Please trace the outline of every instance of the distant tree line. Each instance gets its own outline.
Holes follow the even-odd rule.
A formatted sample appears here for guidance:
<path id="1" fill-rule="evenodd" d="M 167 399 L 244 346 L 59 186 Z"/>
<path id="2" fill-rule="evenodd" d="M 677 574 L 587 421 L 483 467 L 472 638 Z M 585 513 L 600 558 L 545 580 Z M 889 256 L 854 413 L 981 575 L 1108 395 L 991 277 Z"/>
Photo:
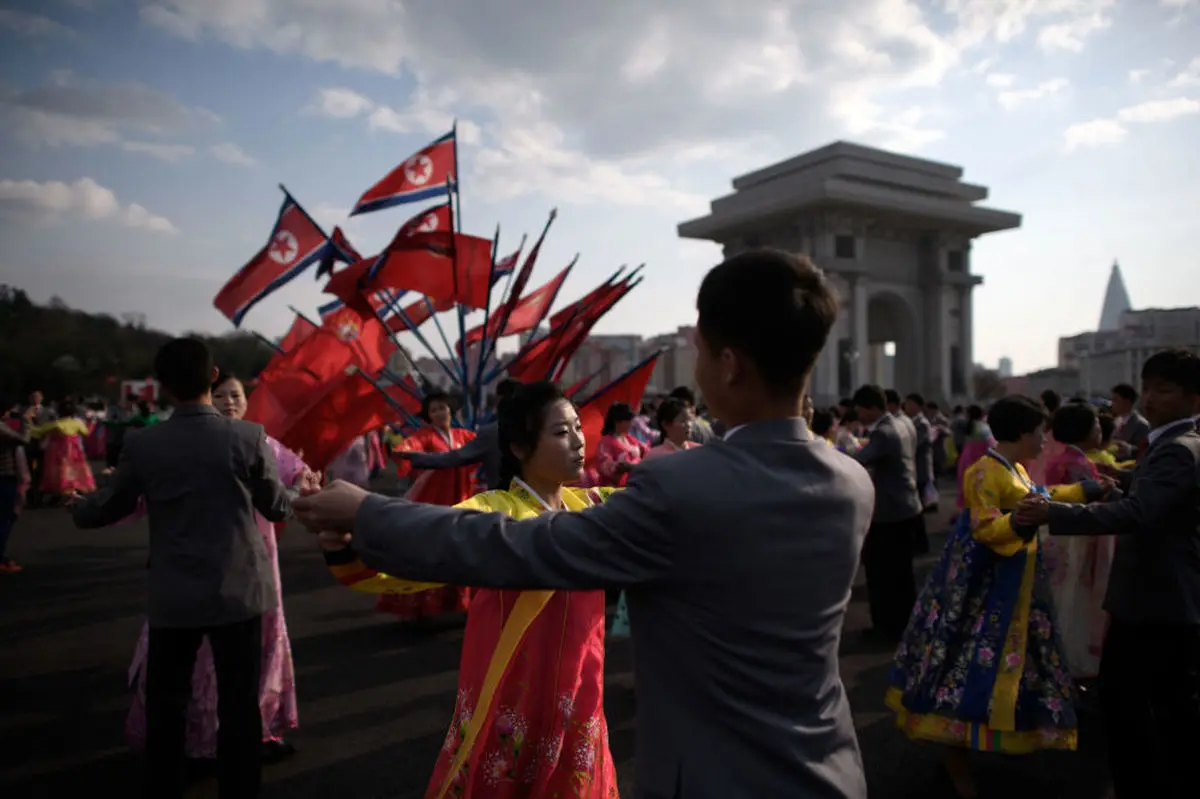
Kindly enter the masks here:
<path id="1" fill-rule="evenodd" d="M 0 284 L 0 396 L 5 406 L 22 401 L 33 390 L 41 390 L 48 400 L 96 394 L 116 398 L 122 379 L 143 379 L 152 375 L 154 356 L 161 345 L 173 336 L 164 332 L 146 328 L 143 313 L 125 313 L 120 320 L 106 314 L 94 314 L 72 309 L 56 296 L 45 306 L 33 303 L 24 290 Z M 273 354 L 273 349 L 250 333 L 236 331 L 217 337 L 195 334 L 208 343 L 219 366 L 246 378 L 256 376 Z"/>

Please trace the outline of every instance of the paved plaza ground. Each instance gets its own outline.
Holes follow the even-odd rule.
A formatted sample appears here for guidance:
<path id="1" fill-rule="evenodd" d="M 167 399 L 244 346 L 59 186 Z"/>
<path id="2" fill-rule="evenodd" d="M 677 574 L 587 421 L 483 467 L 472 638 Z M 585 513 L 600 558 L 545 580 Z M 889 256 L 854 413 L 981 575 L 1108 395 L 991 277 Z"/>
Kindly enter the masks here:
<path id="1" fill-rule="evenodd" d="M 75 531 L 65 510 L 31 510 L 19 520 L 9 552 L 26 566 L 23 574 L 0 577 L 0 797 L 54 799 L 109 792 L 122 796 L 138 796 L 140 761 L 123 746 L 123 723 L 129 704 L 126 672 L 143 618 L 147 530 L 144 522 L 102 531 Z M 281 541 L 281 562 L 287 617 L 296 665 L 301 727 L 293 739 L 300 751 L 292 760 L 266 769 L 264 799 L 422 797 L 454 703 L 462 623 L 449 622 L 434 629 L 414 629 L 372 610 L 373 599 L 338 586 L 328 572 L 309 534 L 294 524 Z M 842 674 L 851 698 L 873 799 L 950 797 L 937 775 L 938 750 L 906 741 L 881 703 L 891 650 L 866 644 L 860 635 L 867 622 L 864 588 L 856 587 L 842 646 Z M 1028 799 L 1101 799 L 1108 794 L 1103 749 L 1096 718 L 1085 717 L 1079 753 L 1051 753 L 1022 758 L 978 756 L 977 771 L 983 796 Z M 631 796 L 636 707 L 628 642 L 611 643 L 606 666 L 606 709 L 624 793 Z M 212 781 L 196 783 L 193 797 L 216 797 Z"/>

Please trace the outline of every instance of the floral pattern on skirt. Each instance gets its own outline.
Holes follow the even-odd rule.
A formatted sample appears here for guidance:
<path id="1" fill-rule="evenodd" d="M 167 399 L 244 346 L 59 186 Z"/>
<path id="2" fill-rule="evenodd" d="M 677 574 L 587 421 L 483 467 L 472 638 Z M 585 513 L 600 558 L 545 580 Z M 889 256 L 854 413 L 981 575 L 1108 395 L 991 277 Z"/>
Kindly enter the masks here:
<path id="1" fill-rule="evenodd" d="M 1026 630 L 1018 630 L 1014 611 L 1027 552 L 1004 558 L 973 538 L 969 514 L 963 513 L 919 597 L 890 672 L 886 702 L 897 714 L 897 724 L 911 737 L 979 750 L 1024 753 L 1040 749 L 1075 749 L 1077 740 L 1074 686 L 1063 657 L 1046 572 L 1037 552 Z M 998 680 L 1014 680 L 1016 687 L 1013 729 L 996 729 L 993 697 Z M 1025 650 L 1005 652 L 1024 635 Z"/>

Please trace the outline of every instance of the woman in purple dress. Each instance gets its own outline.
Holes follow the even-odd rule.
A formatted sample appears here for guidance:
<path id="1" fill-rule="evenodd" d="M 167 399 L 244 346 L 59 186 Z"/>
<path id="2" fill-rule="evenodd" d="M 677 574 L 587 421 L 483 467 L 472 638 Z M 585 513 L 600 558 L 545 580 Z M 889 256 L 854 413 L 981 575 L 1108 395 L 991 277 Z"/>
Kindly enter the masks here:
<path id="1" fill-rule="evenodd" d="M 264 761 L 276 762 L 294 754 L 295 748 L 282 737 L 298 725 L 293 663 L 285 620 L 278 561 L 277 536 L 284 525 L 274 526 L 259 515 L 257 520 L 273 569 L 278 601 L 276 608 L 264 613 L 261 679 L 259 701 L 262 720 Z M 188 757 L 195 760 L 215 760 L 217 749 L 217 681 L 209 643 L 206 638 L 199 651 L 192 681 L 192 696 L 188 707 L 186 750 Z M 129 672 L 130 684 L 137 692 L 125 725 L 129 746 L 138 751 L 144 750 L 146 736 L 145 693 L 147 638 L 148 627 L 144 624 Z M 240 419 L 246 411 L 247 401 L 243 385 L 235 376 L 221 372 L 213 386 L 213 404 L 224 416 Z M 267 440 L 277 460 L 279 478 L 286 485 L 295 485 L 309 469 L 300 457 L 269 436 Z"/>

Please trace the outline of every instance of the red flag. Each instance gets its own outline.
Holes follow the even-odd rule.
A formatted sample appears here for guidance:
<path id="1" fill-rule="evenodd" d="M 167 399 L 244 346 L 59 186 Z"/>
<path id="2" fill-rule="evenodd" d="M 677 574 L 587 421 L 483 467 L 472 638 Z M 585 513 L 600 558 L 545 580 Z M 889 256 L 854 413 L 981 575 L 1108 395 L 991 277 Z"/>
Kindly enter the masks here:
<path id="1" fill-rule="evenodd" d="M 288 194 L 282 206 L 267 244 L 226 283 L 213 299 L 214 306 L 237 326 L 251 307 L 268 295 L 286 284 L 324 256 L 330 245 L 327 237 L 311 218 Z"/>
<path id="2" fill-rule="evenodd" d="M 452 256 L 427 250 L 386 251 L 377 258 L 363 259 L 333 275 L 326 285 L 325 291 L 336 296 L 350 306 L 362 306 L 360 292 L 384 289 L 393 291 L 408 290 L 418 292 L 435 300 L 454 301 L 473 308 L 485 308 L 490 291 L 489 281 L 492 259 L 492 240 L 467 235 L 453 234 L 454 251 Z M 377 259 L 382 259 L 382 264 L 375 268 Z"/>
<path id="3" fill-rule="evenodd" d="M 290 352 L 319 328 L 305 317 L 297 315 L 289 329 L 280 342 L 278 347 L 285 353 Z"/>
<path id="4" fill-rule="evenodd" d="M 605 416 L 612 405 L 619 402 L 626 403 L 636 410 L 640 406 L 642 398 L 655 367 L 659 353 L 655 353 L 590 397 L 578 410 L 585 439 L 585 456 L 589 464 L 593 460 L 602 432 Z"/>
<path id="5" fill-rule="evenodd" d="M 607 295 L 579 311 L 574 322 L 569 325 L 570 331 L 563 339 L 554 356 L 557 363 L 552 379 L 559 380 L 570 360 L 586 340 L 591 330 L 607 312 L 631 290 L 632 284 L 623 283 L 610 286 Z"/>
<path id="6" fill-rule="evenodd" d="M 407 404 L 401 403 L 408 411 L 412 406 L 419 412 L 420 406 L 409 395 L 398 389 L 393 389 L 386 395 L 360 373 L 342 375 L 326 384 L 319 400 L 311 405 L 290 424 L 280 440 L 293 451 L 302 451 L 306 462 L 311 468 L 323 470 L 356 438 L 398 419 L 401 415 L 387 398 L 407 398 Z"/>
<path id="7" fill-rule="evenodd" d="M 394 349 L 381 323 L 375 318 L 363 318 L 350 308 L 344 308 L 331 317 L 291 351 L 279 357 L 270 370 L 259 375 L 260 384 L 252 394 L 245 418 L 263 424 L 274 438 L 278 438 L 290 423 L 320 398 L 321 387 L 344 374 L 349 367 L 356 367 L 371 375 L 383 369 Z"/>
<path id="8" fill-rule="evenodd" d="M 447 202 L 442 204 L 423 210 L 404 223 L 398 230 L 395 238 L 423 233 L 443 232 L 452 231 L 453 225 L 451 204 Z"/>
<path id="9" fill-rule="evenodd" d="M 548 282 L 524 297 L 510 299 L 487 320 L 487 337 L 493 339 L 505 336 L 517 335 L 537 328 L 554 302 L 573 266 L 573 263 Z M 480 341 L 484 336 L 484 327 L 480 325 L 467 331 L 465 337 L 466 345 L 470 346 Z M 507 320 L 502 331 L 499 326 Z"/>
<path id="10" fill-rule="evenodd" d="M 396 333 L 417 329 L 436 313 L 452 310 L 456 305 L 451 301 L 440 301 L 424 298 L 413 302 L 406 306 L 403 314 L 395 314 L 387 320 L 388 328 Z"/>
<path id="11" fill-rule="evenodd" d="M 447 194 L 447 184 L 456 182 L 455 145 L 455 132 L 451 131 L 428 145 L 398 166 L 361 196 L 351 211 L 350 216 L 368 213 L 407 203 L 420 201 Z"/>

